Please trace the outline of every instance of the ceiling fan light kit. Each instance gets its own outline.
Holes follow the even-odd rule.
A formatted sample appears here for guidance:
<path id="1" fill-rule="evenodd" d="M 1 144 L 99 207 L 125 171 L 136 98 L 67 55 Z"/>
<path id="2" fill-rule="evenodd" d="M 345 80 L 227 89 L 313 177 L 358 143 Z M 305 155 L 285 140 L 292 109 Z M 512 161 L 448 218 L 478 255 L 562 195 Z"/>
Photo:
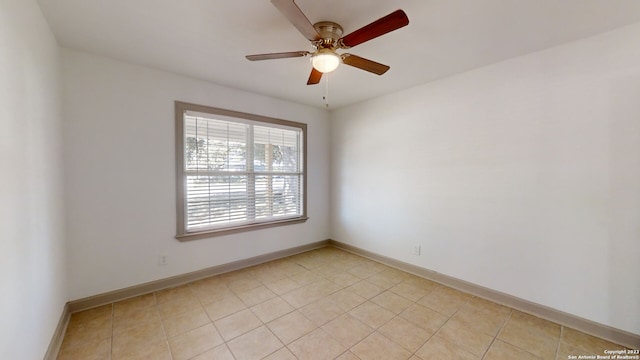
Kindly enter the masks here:
<path id="1" fill-rule="evenodd" d="M 352 54 L 337 54 L 336 49 L 347 49 L 408 25 L 409 21 L 403 10 L 397 10 L 343 37 L 343 29 L 339 24 L 328 21 L 318 22 L 312 25 L 308 19 L 293 0 L 271 0 L 272 4 L 309 40 L 314 48 L 314 52 L 302 51 L 249 55 L 245 57 L 251 61 L 265 60 L 296 57 L 311 56 L 312 70 L 306 85 L 311 85 L 319 83 L 323 73 L 328 73 L 333 71 L 342 63 L 379 75 L 384 74 L 390 67 Z"/>
<path id="2" fill-rule="evenodd" d="M 334 71 L 339 65 L 341 60 L 339 56 L 335 52 L 330 49 L 326 48 L 322 48 L 317 51 L 311 58 L 312 66 L 317 70 L 322 73 L 328 73 Z"/>

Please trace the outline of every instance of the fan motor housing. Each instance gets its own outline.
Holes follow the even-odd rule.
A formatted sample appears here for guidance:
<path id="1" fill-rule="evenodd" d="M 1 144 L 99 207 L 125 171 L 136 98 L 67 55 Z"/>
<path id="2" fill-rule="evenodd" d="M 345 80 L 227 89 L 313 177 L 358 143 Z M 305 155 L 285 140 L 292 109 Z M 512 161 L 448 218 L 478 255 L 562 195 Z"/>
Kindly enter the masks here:
<path id="1" fill-rule="evenodd" d="M 338 24 L 334 22 L 326 21 L 322 21 L 314 24 L 313 26 L 320 35 L 323 47 L 327 46 L 332 47 L 342 36 L 343 32 L 343 28 Z"/>

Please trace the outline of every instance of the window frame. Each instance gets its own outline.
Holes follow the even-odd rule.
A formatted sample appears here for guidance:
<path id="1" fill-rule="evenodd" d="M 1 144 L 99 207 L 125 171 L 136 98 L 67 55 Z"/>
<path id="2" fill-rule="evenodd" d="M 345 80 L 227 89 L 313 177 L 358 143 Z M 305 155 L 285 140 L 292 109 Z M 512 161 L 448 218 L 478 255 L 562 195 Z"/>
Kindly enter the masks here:
<path id="1" fill-rule="evenodd" d="M 307 124 L 258 115 L 219 108 L 183 102 L 175 100 L 175 121 L 176 129 L 175 134 L 176 154 L 176 201 L 177 217 L 176 238 L 180 241 L 186 241 L 212 237 L 279 226 L 302 223 L 308 220 L 307 213 Z M 303 180 L 302 187 L 302 212 L 300 216 L 253 223 L 226 226 L 218 228 L 198 231 L 187 231 L 185 211 L 186 197 L 186 186 L 184 140 L 184 114 L 188 111 L 240 119 L 239 122 L 246 121 L 262 123 L 262 126 L 268 126 L 272 124 L 298 128 L 302 130 L 302 176 Z"/>

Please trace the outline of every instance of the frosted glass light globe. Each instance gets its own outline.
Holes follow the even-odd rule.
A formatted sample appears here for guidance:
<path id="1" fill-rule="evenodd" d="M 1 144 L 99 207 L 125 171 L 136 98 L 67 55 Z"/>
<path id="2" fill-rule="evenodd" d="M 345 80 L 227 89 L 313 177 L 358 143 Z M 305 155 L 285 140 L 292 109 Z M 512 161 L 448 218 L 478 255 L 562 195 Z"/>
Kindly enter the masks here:
<path id="1" fill-rule="evenodd" d="M 317 53 L 312 56 L 311 61 L 314 68 L 318 71 L 322 73 L 328 73 L 333 71 L 339 66 L 340 62 L 340 57 L 334 52 L 330 49 L 324 49 L 317 50 Z"/>

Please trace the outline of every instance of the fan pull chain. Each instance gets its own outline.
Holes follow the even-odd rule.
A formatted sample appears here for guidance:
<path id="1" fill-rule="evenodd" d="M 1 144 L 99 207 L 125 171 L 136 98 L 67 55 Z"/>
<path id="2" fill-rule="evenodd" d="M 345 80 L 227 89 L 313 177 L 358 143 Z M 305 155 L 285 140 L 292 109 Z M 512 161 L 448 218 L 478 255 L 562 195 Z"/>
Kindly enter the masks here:
<path id="1" fill-rule="evenodd" d="M 328 108 L 329 108 L 329 74 L 325 74 L 325 94 L 323 97 L 323 99 L 325 103 L 325 107 Z"/>

